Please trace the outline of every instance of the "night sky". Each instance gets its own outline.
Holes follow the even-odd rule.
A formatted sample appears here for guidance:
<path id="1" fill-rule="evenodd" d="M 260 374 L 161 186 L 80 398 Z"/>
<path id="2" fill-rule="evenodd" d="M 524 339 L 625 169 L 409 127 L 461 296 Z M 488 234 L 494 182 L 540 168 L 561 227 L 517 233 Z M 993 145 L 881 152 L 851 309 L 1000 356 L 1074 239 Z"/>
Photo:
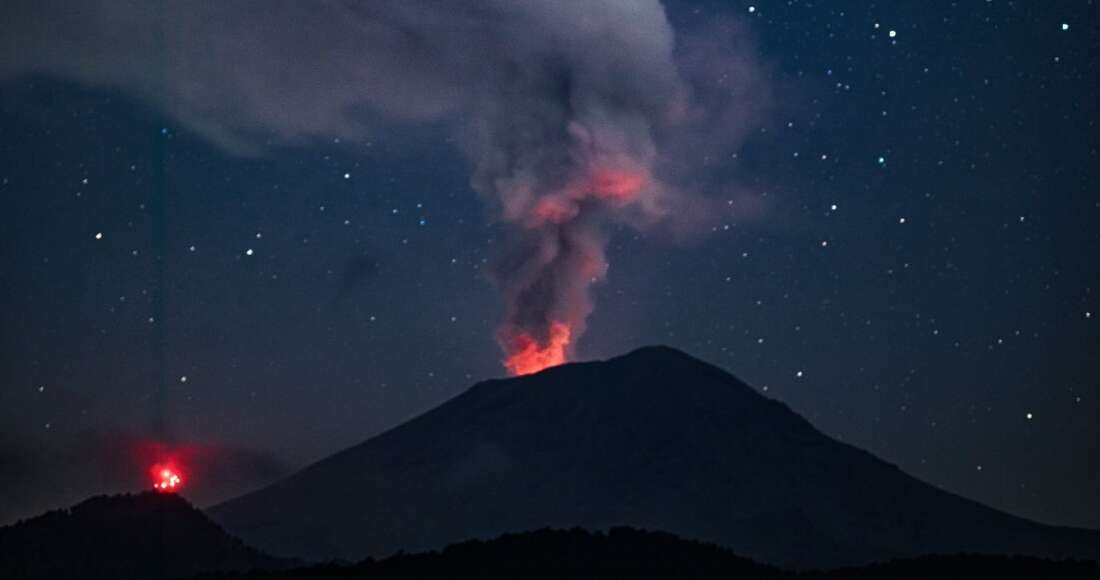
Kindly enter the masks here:
<path id="1" fill-rule="evenodd" d="M 313 60 L 298 55 L 312 46 L 298 41 L 218 66 L 143 69 L 142 47 L 164 60 L 202 53 L 219 30 L 174 34 L 171 9 L 144 34 L 122 41 L 96 18 L 56 16 L 65 5 L 15 2 L 0 11 L 0 333 L 0 522 L 104 492 L 146 487 L 146 461 L 165 451 L 188 464 L 188 496 L 203 504 L 233 496 L 423 413 L 482 379 L 506 375 L 497 338 L 503 295 L 493 273 L 517 231 L 475 184 L 472 155 L 454 129 L 476 115 L 437 96 L 481 74 L 480 69 L 432 72 L 446 77 L 358 101 L 357 77 L 386 84 L 385 66 L 340 79 L 342 59 L 370 59 L 370 52 Z M 1099 7 L 1093 1 L 1019 2 L 669 2 L 664 5 L 687 83 L 733 88 L 716 134 L 657 152 L 684 160 L 677 182 L 695 195 L 671 214 L 707 214 L 669 228 L 607 221 L 607 276 L 593 287 L 593 309 L 573 358 L 607 358 L 647 344 L 665 343 L 717 364 L 794 409 L 826 433 L 874 453 L 935 485 L 1041 522 L 1100 527 L 1100 55 Z M 259 84 L 236 87 L 272 109 L 225 107 L 220 83 L 239 74 Z M 649 33 L 630 18 L 619 18 L 623 39 Z M 600 34 L 611 50 L 634 55 L 616 34 Z M 278 84 L 300 82 L 317 93 L 280 91 Z M 264 101 L 268 74 L 281 100 Z M 338 45 L 345 29 L 322 31 Z M 237 16 L 261 8 L 241 2 Z M 328 113 L 351 103 L 355 114 Z"/>

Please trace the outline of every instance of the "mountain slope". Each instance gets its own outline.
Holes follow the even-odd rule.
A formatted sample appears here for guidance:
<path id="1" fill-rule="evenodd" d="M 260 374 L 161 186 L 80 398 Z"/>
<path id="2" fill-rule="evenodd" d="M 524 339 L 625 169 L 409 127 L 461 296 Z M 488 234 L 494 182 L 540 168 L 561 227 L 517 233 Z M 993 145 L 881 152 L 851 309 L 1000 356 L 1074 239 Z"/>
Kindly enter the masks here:
<path id="1" fill-rule="evenodd" d="M 1049 556 L 1100 557 L 1100 532 L 1040 526 L 931 487 L 865 452 L 825 436 L 784 405 L 764 397 L 724 371 L 667 347 L 648 347 L 608 361 L 562 365 L 531 376 L 484 382 L 416 419 L 319 462 L 276 484 L 210 509 L 211 516 L 250 543 L 275 553 L 315 558 L 382 556 L 396 551 L 433 549 L 465 539 L 547 527 L 603 529 L 621 525 L 660 530 L 725 546 L 742 556 L 785 566 L 835 566 L 923 554 L 961 551 Z"/>
<path id="2" fill-rule="evenodd" d="M 283 568 L 293 563 L 267 556 L 229 536 L 201 512 L 177 495 L 147 492 L 137 495 L 93 497 L 67 510 L 53 511 L 0 529 L 0 578 L 32 579 L 99 578 L 155 579 L 189 577 L 201 572 Z"/>

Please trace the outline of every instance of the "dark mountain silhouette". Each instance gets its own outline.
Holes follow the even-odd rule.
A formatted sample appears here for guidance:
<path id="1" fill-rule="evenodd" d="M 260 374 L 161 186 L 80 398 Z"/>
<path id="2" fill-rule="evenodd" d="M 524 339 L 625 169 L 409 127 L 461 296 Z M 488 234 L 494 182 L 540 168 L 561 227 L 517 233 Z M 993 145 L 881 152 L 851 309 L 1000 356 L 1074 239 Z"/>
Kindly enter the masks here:
<path id="1" fill-rule="evenodd" d="M 517 578 L 533 580 L 598 579 L 618 580 L 717 579 L 761 580 L 925 580 L 931 578 L 951 578 L 1044 580 L 1095 579 L 1100 575 L 1100 565 L 1095 562 L 1057 562 L 1031 558 L 963 555 L 895 561 L 866 567 L 799 574 L 752 562 L 716 546 L 684 540 L 666 533 L 645 532 L 626 528 L 613 528 L 607 534 L 576 529 L 565 531 L 544 530 L 504 536 L 490 541 L 470 541 L 451 546 L 441 551 L 409 555 L 401 554 L 379 561 L 369 560 L 356 564 L 326 564 L 271 574 L 259 572 L 239 575 L 213 575 L 205 578 L 234 578 L 258 580 L 290 579 L 357 578 L 375 580 L 406 580 L 436 578 L 478 578 L 482 580 L 511 580 Z"/>
<path id="2" fill-rule="evenodd" d="M 67 510 L 57 510 L 0 529 L 0 578 L 21 579 L 155 579 L 189 577 L 201 572 L 214 571 L 286 568 L 295 562 L 269 557 L 228 535 L 201 512 L 177 495 L 147 492 L 135 495 L 93 497 Z"/>
<path id="3" fill-rule="evenodd" d="M 531 376 L 484 382 L 420 417 L 319 462 L 282 481 L 209 510 L 229 531 L 272 553 L 319 559 L 351 559 L 438 548 L 462 540 L 549 527 L 599 530 L 621 525 L 658 530 L 724 546 L 755 560 L 788 567 L 832 567 L 939 553 L 973 553 L 1096 558 L 1100 555 L 1100 532 L 1041 525 L 1000 512 L 923 483 L 864 451 L 825 436 L 783 404 L 766 398 L 724 371 L 667 347 L 647 347 L 608 361 L 562 365 Z"/>

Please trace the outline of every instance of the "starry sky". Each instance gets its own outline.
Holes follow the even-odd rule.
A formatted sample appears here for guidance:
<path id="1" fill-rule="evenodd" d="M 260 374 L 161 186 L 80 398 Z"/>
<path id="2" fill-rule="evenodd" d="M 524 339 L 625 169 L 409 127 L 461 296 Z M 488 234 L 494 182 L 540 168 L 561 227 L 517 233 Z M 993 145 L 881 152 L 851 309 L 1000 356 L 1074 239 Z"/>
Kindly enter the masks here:
<path id="1" fill-rule="evenodd" d="M 587 331 L 576 344 L 576 359 L 606 358 L 646 344 L 666 343 L 721 366 L 805 416 L 825 433 L 868 450 L 928 482 L 1008 511 L 1048 523 L 1100 527 L 1100 129 L 1100 22 L 1094 0 L 1042 2 L 718 2 L 668 0 L 663 5 L 678 47 L 720 21 L 718 50 L 735 51 L 741 65 L 719 71 L 753 76 L 731 146 L 680 151 L 708 171 L 693 187 L 720 210 L 689 232 L 652 231 L 617 222 L 607 225 L 607 274 L 594 288 Z M 380 119 L 366 131 L 345 130 L 340 118 L 313 121 L 304 137 L 275 122 L 214 128 L 183 105 L 102 75 L 66 72 L 65 50 L 44 44 L 50 67 L 8 56 L 0 65 L 0 520 L 4 522 L 95 493 L 144 487 L 146 461 L 167 448 L 189 465 L 188 493 L 200 503 L 226 499 L 405 421 L 487 378 L 505 375 L 495 334 L 502 302 L 488 272 L 509 241 L 509 230 L 471 183 L 471 162 L 447 127 L 464 113 L 446 110 L 423 121 Z"/>

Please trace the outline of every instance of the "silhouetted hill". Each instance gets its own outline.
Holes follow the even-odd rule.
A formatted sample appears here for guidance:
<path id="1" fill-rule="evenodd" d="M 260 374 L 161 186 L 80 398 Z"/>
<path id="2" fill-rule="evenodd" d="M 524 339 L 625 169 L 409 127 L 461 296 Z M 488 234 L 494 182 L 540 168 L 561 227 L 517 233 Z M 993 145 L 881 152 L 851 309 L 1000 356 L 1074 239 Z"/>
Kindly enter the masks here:
<path id="1" fill-rule="evenodd" d="M 975 556 L 930 557 L 831 572 L 793 573 L 752 562 L 719 547 L 684 540 L 669 534 L 616 528 L 607 533 L 593 533 L 581 530 L 557 531 L 545 530 L 505 536 L 489 541 L 471 541 L 451 546 L 439 552 L 395 556 L 379 561 L 368 560 L 354 565 L 323 565 L 272 574 L 262 573 L 206 577 L 258 580 L 291 579 L 358 578 L 374 580 L 401 580 L 447 578 L 558 580 L 581 579 L 634 580 L 703 579 L 772 580 L 923 580 L 938 578 L 1061 580 L 1098 578 L 1100 566 L 1095 563 L 1055 562 L 1040 559 Z"/>
<path id="2" fill-rule="evenodd" d="M 186 577 L 207 571 L 286 567 L 292 563 L 269 557 L 227 534 L 201 512 L 177 495 L 147 492 L 136 495 L 102 496 L 89 499 L 67 510 L 57 510 L 0 529 L 0 579 L 153 579 Z"/>
<path id="3" fill-rule="evenodd" d="M 1036 579 L 1055 580 L 1100 579 L 1100 565 L 1096 561 L 1074 560 L 1055 561 L 1031 557 L 1016 556 L 1012 557 L 968 554 L 930 556 L 875 564 L 858 568 L 846 568 L 800 575 L 798 579 L 827 580 L 927 580 L 931 579 L 1020 580 Z"/>
<path id="4" fill-rule="evenodd" d="M 608 361 L 562 365 L 530 376 L 483 382 L 424 415 L 319 462 L 275 484 L 209 510 L 231 532 L 272 553 L 317 559 L 379 557 L 401 550 L 423 551 L 470 539 L 548 527 L 598 530 L 621 526 L 668 531 L 686 538 L 712 542 L 759 561 L 792 567 L 831 567 L 938 553 L 963 552 L 1097 558 L 1100 554 L 1100 532 L 1044 526 L 995 510 L 920 482 L 871 454 L 825 436 L 783 404 L 764 397 L 723 370 L 667 347 L 648 347 Z"/>

